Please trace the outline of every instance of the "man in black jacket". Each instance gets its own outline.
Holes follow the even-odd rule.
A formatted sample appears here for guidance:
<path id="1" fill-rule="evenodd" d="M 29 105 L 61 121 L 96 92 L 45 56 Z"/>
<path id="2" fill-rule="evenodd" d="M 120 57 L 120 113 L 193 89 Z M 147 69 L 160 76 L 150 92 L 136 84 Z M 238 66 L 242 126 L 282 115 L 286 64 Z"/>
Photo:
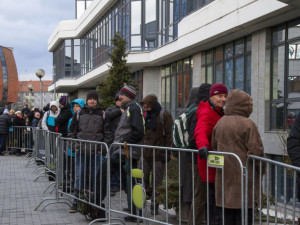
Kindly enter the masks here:
<path id="1" fill-rule="evenodd" d="M 106 161 L 100 157 L 106 155 L 105 148 L 99 144 L 95 144 L 82 142 L 73 142 L 72 150 L 75 151 L 75 189 L 77 193 L 85 188 L 93 192 L 97 193 L 96 197 L 97 205 L 100 199 L 103 200 L 106 194 L 106 180 L 104 179 L 98 182 L 99 171 L 102 171 L 102 177 L 105 176 Z M 104 133 L 104 112 L 98 105 L 98 93 L 94 90 L 88 92 L 86 100 L 86 105 L 78 112 L 74 114 L 69 130 L 68 137 L 75 139 L 86 140 L 90 141 L 103 142 L 105 136 Z M 75 199 L 69 212 L 72 213 L 77 211 L 77 201 Z M 102 196 L 98 196 L 100 186 L 103 191 L 101 192 Z M 88 187 L 85 183 L 86 179 L 90 179 Z M 86 174 L 87 178 L 83 179 Z M 103 168 L 100 170 L 100 165 Z M 96 190 L 93 189 L 96 185 Z"/>
<path id="2" fill-rule="evenodd" d="M 58 129 L 58 133 L 61 133 L 63 137 L 66 137 L 68 133 L 68 129 L 67 129 L 70 118 L 72 118 L 72 113 L 70 107 L 70 103 L 69 105 L 67 96 L 61 96 L 60 100 L 59 101 L 60 112 L 58 116 L 55 119 L 55 124 L 57 125 Z"/>
<path id="3" fill-rule="evenodd" d="M 13 125 L 12 124 L 11 120 L 8 115 L 9 114 L 3 114 L 4 108 L 0 107 L 0 156 L 2 156 L 5 149 L 6 143 L 6 138 L 9 132 L 9 126 Z"/>

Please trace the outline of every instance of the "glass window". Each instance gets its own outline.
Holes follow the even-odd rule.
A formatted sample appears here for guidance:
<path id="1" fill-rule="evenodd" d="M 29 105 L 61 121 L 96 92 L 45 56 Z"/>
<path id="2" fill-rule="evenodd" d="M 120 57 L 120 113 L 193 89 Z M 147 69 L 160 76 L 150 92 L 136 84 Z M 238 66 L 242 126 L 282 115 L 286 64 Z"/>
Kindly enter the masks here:
<path id="1" fill-rule="evenodd" d="M 161 82 L 162 86 L 161 88 L 162 106 L 171 113 L 174 118 L 176 115 L 176 110 L 179 108 L 184 108 L 188 98 L 189 92 L 191 88 L 192 72 L 192 62 L 191 58 L 186 58 L 188 59 L 181 60 L 173 63 L 169 65 L 165 66 L 161 69 Z M 167 99 L 164 101 L 162 100 Z"/>
<path id="2" fill-rule="evenodd" d="M 222 83 L 226 85 L 229 91 L 234 88 L 238 89 L 243 90 L 249 94 L 251 94 L 251 37 L 249 36 L 217 47 L 202 53 L 201 58 L 201 71 L 202 77 L 201 81 L 209 83 Z"/>
<path id="3" fill-rule="evenodd" d="M 295 117 L 300 111 L 300 54 L 298 49 L 300 42 L 299 19 L 294 21 L 286 23 L 272 29 L 271 52 L 270 75 L 270 84 L 271 88 L 270 93 L 271 98 L 270 105 L 270 116 L 271 120 L 270 125 L 270 129 L 290 129 L 294 121 Z"/>

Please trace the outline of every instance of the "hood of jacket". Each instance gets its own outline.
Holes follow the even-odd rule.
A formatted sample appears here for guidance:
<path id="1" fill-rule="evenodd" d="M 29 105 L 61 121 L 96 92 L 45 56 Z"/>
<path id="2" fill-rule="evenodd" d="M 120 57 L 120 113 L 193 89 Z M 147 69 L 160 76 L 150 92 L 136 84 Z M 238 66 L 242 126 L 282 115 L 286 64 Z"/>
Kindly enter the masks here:
<path id="1" fill-rule="evenodd" d="M 80 98 L 78 99 L 76 99 L 72 101 L 70 105 L 72 114 L 74 114 L 73 107 L 74 104 L 76 104 L 80 105 L 81 108 L 83 108 L 85 104 L 85 103 L 84 99 Z"/>
<path id="2" fill-rule="evenodd" d="M 59 108 L 58 105 L 57 101 L 52 101 L 51 100 L 49 109 L 51 109 L 51 106 L 57 106 L 55 107 Z"/>
<path id="3" fill-rule="evenodd" d="M 225 106 L 225 115 L 241 115 L 239 116 L 249 117 L 251 114 L 253 110 L 253 106 L 252 97 L 243 91 L 235 89 L 231 90 L 227 98 Z"/>
<path id="4" fill-rule="evenodd" d="M 185 108 L 187 108 L 191 105 L 197 101 L 197 97 L 199 88 L 197 87 L 193 87 L 190 91 L 188 99 L 186 103 Z"/>

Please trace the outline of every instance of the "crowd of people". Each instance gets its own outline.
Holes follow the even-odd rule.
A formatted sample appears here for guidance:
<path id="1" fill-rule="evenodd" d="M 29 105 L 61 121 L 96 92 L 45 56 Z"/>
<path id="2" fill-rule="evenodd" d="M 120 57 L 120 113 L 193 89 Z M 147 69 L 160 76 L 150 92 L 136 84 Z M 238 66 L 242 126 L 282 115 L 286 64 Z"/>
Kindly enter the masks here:
<path id="1" fill-rule="evenodd" d="M 225 157 L 224 167 L 225 181 L 225 193 L 222 197 L 222 171 L 214 168 L 209 168 L 209 177 L 207 177 L 207 158 L 211 150 L 223 152 L 232 152 L 239 156 L 245 166 L 248 155 L 263 156 L 264 152 L 262 143 L 256 124 L 249 118 L 253 109 L 252 97 L 240 90 L 231 90 L 229 94 L 225 85 L 219 83 L 212 85 L 205 83 L 191 89 L 185 108 L 178 110 L 176 117 L 194 108 L 188 115 L 188 148 L 198 150 L 198 154 L 194 154 L 194 161 L 191 154 L 186 153 L 182 154 L 180 159 L 181 167 L 180 175 L 181 179 L 182 200 L 185 206 L 184 214 L 188 219 L 189 224 L 201 224 L 205 221 L 207 203 L 209 207 L 209 224 L 214 225 L 222 224 L 222 200 L 224 196 L 225 217 L 224 222 L 229 225 L 241 224 L 241 184 L 239 166 L 231 157 Z M 76 99 L 70 103 L 67 96 L 62 96 L 57 104 L 56 100 L 51 102 L 42 110 L 35 107 L 30 110 L 27 106 L 17 112 L 0 109 L 0 153 L 2 156 L 5 146 L 5 140 L 11 126 L 30 126 L 61 133 L 63 137 L 93 141 L 104 142 L 109 146 L 113 143 L 125 143 L 169 147 L 173 147 L 172 133 L 173 119 L 169 112 L 162 107 L 155 94 L 150 94 L 144 97 L 139 104 L 136 100 L 136 89 L 132 86 L 125 84 L 115 96 L 115 105 L 104 110 L 99 107 L 99 94 L 94 90 L 88 91 L 86 99 Z M 157 189 L 162 184 L 167 156 L 160 150 L 145 149 L 133 148 L 130 157 L 117 145 L 110 151 L 111 167 L 111 195 L 119 190 L 120 182 L 124 183 L 124 188 L 127 194 L 128 208 L 124 209 L 136 215 L 140 213 L 131 202 L 130 182 L 120 180 L 119 168 L 126 174 L 131 174 L 129 163 L 134 168 L 142 168 L 144 173 L 144 183 L 148 199 L 151 199 L 151 215 L 158 215 L 158 202 L 154 200 L 153 188 Z M 82 168 L 90 168 L 92 188 L 95 185 L 94 173 L 98 171 L 102 160 L 98 157 L 86 157 L 87 152 L 69 149 L 68 156 L 76 158 L 74 190 L 78 191 L 83 188 L 81 180 L 86 172 Z M 248 193 L 252 194 L 252 175 L 259 179 L 256 173 L 260 170 L 255 167 L 255 175 L 250 168 L 249 180 L 250 184 Z M 77 200 L 75 199 L 69 212 L 77 212 Z M 252 197 L 248 196 L 249 215 L 251 215 Z M 135 222 L 137 218 L 126 216 L 125 221 Z M 207 200 L 207 182 L 209 190 L 209 197 Z M 192 173 L 192 164 L 196 170 Z M 192 183 L 194 183 L 194 192 L 192 192 Z M 253 218 L 249 216 L 249 224 Z M 131 180 L 133 186 L 136 180 Z M 191 200 L 195 198 L 194 205 Z M 155 166 L 152 164 L 155 159 Z"/>

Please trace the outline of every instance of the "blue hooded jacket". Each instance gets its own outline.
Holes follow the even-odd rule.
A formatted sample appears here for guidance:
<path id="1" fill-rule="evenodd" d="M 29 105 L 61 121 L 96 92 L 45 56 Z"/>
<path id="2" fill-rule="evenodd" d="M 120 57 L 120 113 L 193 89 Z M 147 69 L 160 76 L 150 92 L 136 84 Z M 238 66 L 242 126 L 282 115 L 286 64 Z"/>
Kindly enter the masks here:
<path id="1" fill-rule="evenodd" d="M 85 104 L 85 101 L 81 98 L 77 99 L 76 99 L 70 103 L 71 111 L 74 116 L 73 105 L 75 104 L 79 104 L 81 108 L 83 108 Z M 68 131 L 71 124 L 73 117 L 69 120 L 68 125 Z"/>

